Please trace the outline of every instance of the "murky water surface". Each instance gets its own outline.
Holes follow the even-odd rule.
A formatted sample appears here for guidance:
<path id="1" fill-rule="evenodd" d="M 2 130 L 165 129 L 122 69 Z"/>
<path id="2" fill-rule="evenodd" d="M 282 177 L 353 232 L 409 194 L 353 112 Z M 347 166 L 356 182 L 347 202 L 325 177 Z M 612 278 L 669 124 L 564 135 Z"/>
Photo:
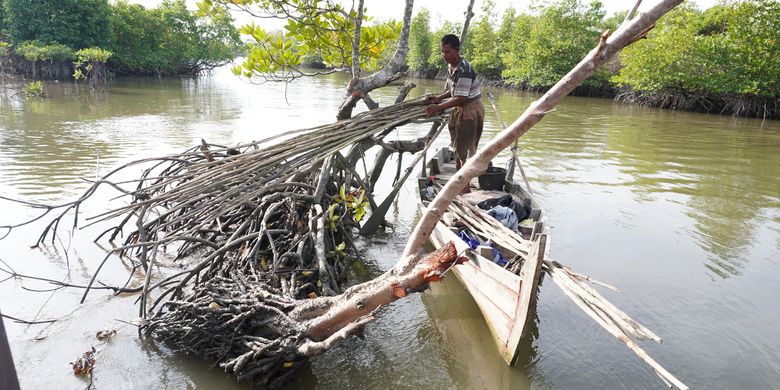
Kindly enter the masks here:
<path id="1" fill-rule="evenodd" d="M 569 98 L 521 140 L 522 158 L 533 188 L 552 222 L 552 256 L 577 270 L 619 287 L 622 292 L 603 294 L 665 339 L 663 345 L 643 344 L 656 359 L 694 389 L 774 388 L 780 383 L 780 304 L 780 122 L 740 119 L 639 108 L 596 99 Z M 296 81 L 289 85 L 248 85 L 220 69 L 209 79 L 124 79 L 112 81 L 109 92 L 97 96 L 67 83 L 46 83 L 46 99 L 18 99 L 21 81 L 5 78 L 0 95 L 0 194 L 33 202 L 61 203 L 80 195 L 89 180 L 130 159 L 178 152 L 204 139 L 227 145 L 332 121 L 346 79 L 340 75 Z M 378 321 L 368 327 L 365 339 L 352 338 L 307 365 L 290 388 L 661 388 L 661 382 L 632 353 L 586 317 L 549 282 L 542 285 L 533 337 L 523 344 L 524 357 L 518 367 L 507 368 L 495 352 L 477 308 L 455 280 L 448 280 L 432 292 L 406 299 L 383 310 Z M 86 384 L 73 376 L 68 363 L 94 345 L 100 350 L 95 375 L 97 388 L 240 388 L 217 368 L 192 357 L 176 354 L 139 339 L 128 322 L 138 314 L 133 297 L 115 297 L 96 291 L 79 307 L 80 290 L 52 290 L 48 284 L 8 279 L 0 284 L 0 305 L 4 314 L 27 319 L 61 319 L 53 324 L 25 326 L 5 320 L 23 388 L 80 388 Z M 70 226 L 61 226 L 61 239 L 40 249 L 29 249 L 45 226 L 43 222 L 19 229 L 0 242 L 0 259 L 16 272 L 84 284 L 103 256 L 107 243 L 94 244 L 95 229 L 68 233 Z M 416 217 L 414 188 L 408 184 L 391 214 L 397 230 L 363 239 L 366 261 L 355 266 L 355 279 L 364 279 L 390 268 L 400 254 Z M 525 93 L 495 90 L 504 119 L 514 119 L 536 97 Z M 41 211 L 0 201 L 0 224 L 19 222 Z M 126 277 L 126 265 L 114 259 L 100 275 L 107 283 Z M 85 215 L 95 215 L 114 194 L 110 193 L 86 205 Z M 442 89 L 439 82 L 421 81 L 413 96 Z M 111 342 L 98 342 L 94 335 L 100 329 L 119 329 Z M 490 109 L 483 142 L 500 129 Z M 372 94 L 382 105 L 393 101 L 395 90 L 391 88 Z M 399 139 L 422 134 L 427 128 L 411 127 L 399 130 Z"/>

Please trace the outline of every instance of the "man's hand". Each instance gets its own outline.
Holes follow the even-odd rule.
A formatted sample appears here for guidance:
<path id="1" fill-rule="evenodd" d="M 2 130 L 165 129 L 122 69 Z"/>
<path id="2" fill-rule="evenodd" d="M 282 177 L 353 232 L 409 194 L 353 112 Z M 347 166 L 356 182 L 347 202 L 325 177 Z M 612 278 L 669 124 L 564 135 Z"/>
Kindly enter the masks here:
<path id="1" fill-rule="evenodd" d="M 441 102 L 441 98 L 439 96 L 435 95 L 429 95 L 427 96 L 426 97 L 426 102 L 429 104 L 437 104 Z"/>
<path id="2" fill-rule="evenodd" d="M 425 111 L 427 115 L 427 116 L 431 116 L 435 115 L 443 110 L 443 108 L 438 104 L 433 104 L 426 106 Z"/>

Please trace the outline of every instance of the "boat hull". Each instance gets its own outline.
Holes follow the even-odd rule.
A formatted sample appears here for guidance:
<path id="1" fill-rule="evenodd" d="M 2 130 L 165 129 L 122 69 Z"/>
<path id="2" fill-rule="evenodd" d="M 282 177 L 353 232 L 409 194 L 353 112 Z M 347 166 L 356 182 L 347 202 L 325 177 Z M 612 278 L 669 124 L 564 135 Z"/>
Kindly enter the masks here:
<path id="1" fill-rule="evenodd" d="M 469 261 L 454 267 L 452 271 L 477 304 L 489 329 L 499 353 L 507 364 L 513 365 L 517 362 L 520 342 L 526 336 L 528 322 L 533 316 L 543 260 L 548 248 L 547 235 L 543 234 L 544 226 L 541 210 L 530 194 L 513 181 L 507 181 L 504 187 L 507 191 L 481 191 L 475 181 L 470 184 L 472 192 L 469 196 L 470 202 L 460 196 L 459 203 L 477 203 L 481 200 L 511 194 L 515 200 L 522 202 L 531 209 L 530 216 L 533 227 L 528 233 L 528 239 L 519 233 L 497 225 L 493 217 L 483 216 L 481 233 L 483 238 L 491 238 L 489 234 L 502 235 L 504 242 L 512 243 L 511 247 L 502 247 L 502 253 L 520 257 L 524 260 L 517 274 L 509 271 L 474 251 L 457 235 L 457 229 L 448 226 L 440 220 L 431 233 L 430 240 L 434 247 L 438 248 L 449 242 L 453 242 L 459 252 L 468 257 Z M 442 185 L 456 172 L 451 152 L 443 148 L 426 164 L 432 176 L 420 177 L 418 181 L 420 186 L 420 210 L 425 210 L 431 177 L 435 184 Z M 472 214 L 482 212 L 470 206 Z M 452 205 L 445 215 L 454 211 Z M 470 223 L 479 224 L 478 220 L 472 219 Z"/>
<path id="2" fill-rule="evenodd" d="M 531 251 L 520 275 L 512 274 L 493 262 L 471 251 L 467 244 L 440 221 L 432 232 L 431 243 L 438 248 L 448 242 L 453 242 L 459 253 L 465 253 L 470 260 L 454 267 L 452 271 L 477 304 L 486 322 L 499 353 L 507 364 L 513 365 L 517 361 L 520 341 L 524 337 L 527 323 L 532 316 L 532 312 L 535 302 L 539 271 L 536 270 L 541 267 L 541 259 L 538 254 L 541 249 L 538 240 Z"/>

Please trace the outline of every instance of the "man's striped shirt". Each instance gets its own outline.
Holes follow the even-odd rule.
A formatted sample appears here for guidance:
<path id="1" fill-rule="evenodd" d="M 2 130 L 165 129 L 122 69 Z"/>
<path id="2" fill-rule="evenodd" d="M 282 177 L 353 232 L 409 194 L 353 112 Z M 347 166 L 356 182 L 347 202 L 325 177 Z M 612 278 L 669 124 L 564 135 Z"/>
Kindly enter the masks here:
<path id="1" fill-rule="evenodd" d="M 456 68 L 452 68 L 452 64 L 448 66 L 449 76 L 446 82 L 446 89 L 450 91 L 452 97 L 459 96 L 463 96 L 467 97 L 469 101 L 475 101 L 481 97 L 480 82 L 477 78 L 477 74 L 474 70 L 470 63 L 463 58 L 461 58 Z"/>

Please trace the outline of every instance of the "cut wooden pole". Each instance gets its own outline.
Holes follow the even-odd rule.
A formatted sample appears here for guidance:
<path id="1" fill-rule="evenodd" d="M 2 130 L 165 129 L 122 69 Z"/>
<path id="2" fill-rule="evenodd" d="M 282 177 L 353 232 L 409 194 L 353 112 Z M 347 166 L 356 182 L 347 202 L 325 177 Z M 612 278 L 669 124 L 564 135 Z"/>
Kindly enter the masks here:
<path id="1" fill-rule="evenodd" d="M 686 390 L 690 388 L 679 380 L 658 363 L 617 326 L 604 320 L 599 314 L 578 295 L 567 287 L 565 283 L 561 283 L 563 278 L 566 278 L 561 271 L 552 270 L 549 268 L 545 268 L 551 278 L 574 303 L 596 322 L 630 349 L 642 360 L 653 368 L 658 376 L 667 382 L 682 390 Z"/>
<path id="2" fill-rule="evenodd" d="M 395 185 L 395 186 L 378 208 L 372 211 L 372 214 L 360 229 L 360 234 L 368 234 L 374 232 L 384 220 L 384 217 L 389 209 L 398 192 L 416 165 L 422 158 L 429 147 L 430 147 L 446 125 L 446 123 L 442 123 L 428 142 L 424 149 L 417 153 L 416 158 L 410 163 L 403 176 Z"/>

